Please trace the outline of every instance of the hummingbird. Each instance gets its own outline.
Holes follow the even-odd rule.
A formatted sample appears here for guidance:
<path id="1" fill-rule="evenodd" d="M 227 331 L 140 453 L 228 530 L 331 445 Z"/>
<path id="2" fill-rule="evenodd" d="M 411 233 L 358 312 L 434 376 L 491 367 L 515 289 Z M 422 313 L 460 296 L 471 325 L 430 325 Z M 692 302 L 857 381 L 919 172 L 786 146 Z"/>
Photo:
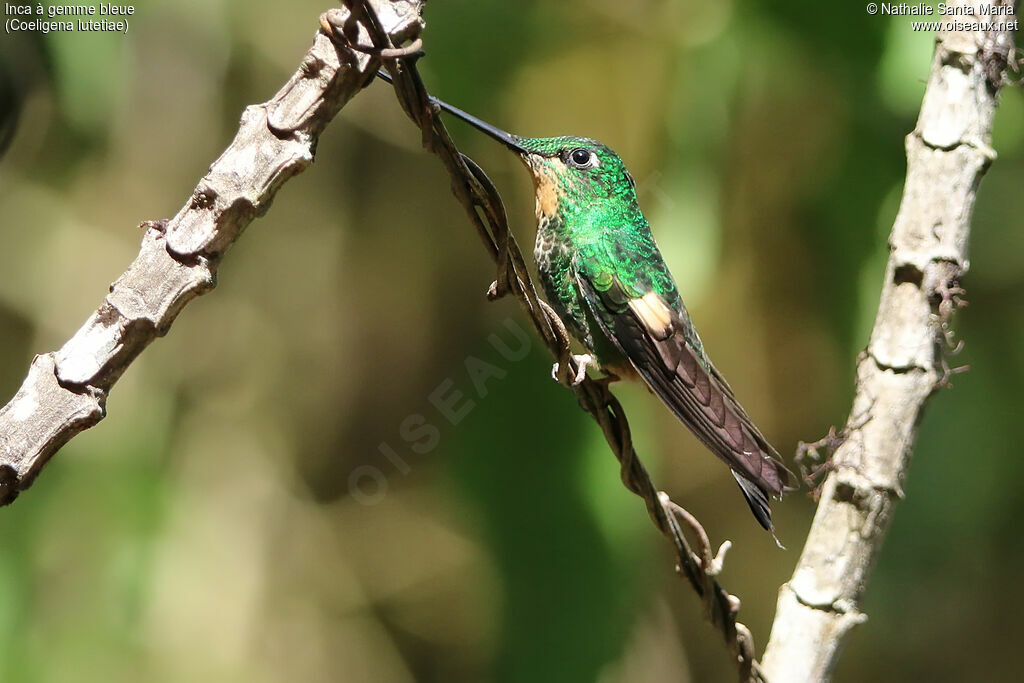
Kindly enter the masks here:
<path id="1" fill-rule="evenodd" d="M 607 146 L 590 138 L 570 136 L 533 138 L 515 136 L 432 96 L 431 103 L 498 141 L 518 155 L 532 176 L 536 200 L 537 231 L 534 256 L 542 288 L 550 305 L 587 353 L 573 356 L 579 368 L 570 382 L 580 384 L 589 366 L 604 372 L 609 380 L 628 379 L 641 380 L 710 451 L 728 465 L 754 517 L 768 532 L 773 530 L 769 500 L 793 489 L 793 476 L 737 400 L 727 381 L 711 362 L 638 203 L 635 182 L 621 159 Z"/>

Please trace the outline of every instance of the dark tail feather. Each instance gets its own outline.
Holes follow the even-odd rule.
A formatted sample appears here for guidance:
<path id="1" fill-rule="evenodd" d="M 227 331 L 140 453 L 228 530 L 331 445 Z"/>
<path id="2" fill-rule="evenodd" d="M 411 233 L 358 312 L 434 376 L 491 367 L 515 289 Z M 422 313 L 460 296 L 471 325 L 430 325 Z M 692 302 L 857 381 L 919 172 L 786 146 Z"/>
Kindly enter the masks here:
<path id="1" fill-rule="evenodd" d="M 771 519 L 771 512 L 767 493 L 757 485 L 749 481 L 734 471 L 731 472 L 739 485 L 749 507 L 754 516 L 763 528 L 769 531 L 773 531 L 773 525 Z"/>

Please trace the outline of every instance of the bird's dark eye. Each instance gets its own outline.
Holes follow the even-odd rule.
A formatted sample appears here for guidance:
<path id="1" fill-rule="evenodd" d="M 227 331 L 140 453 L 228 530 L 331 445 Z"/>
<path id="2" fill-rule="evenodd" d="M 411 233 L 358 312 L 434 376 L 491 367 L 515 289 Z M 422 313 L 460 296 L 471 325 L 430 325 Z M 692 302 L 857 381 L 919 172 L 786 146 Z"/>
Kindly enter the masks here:
<path id="1" fill-rule="evenodd" d="M 583 148 L 577 148 L 570 151 L 568 157 L 572 164 L 578 167 L 583 168 L 591 165 L 592 155 L 590 151 Z"/>

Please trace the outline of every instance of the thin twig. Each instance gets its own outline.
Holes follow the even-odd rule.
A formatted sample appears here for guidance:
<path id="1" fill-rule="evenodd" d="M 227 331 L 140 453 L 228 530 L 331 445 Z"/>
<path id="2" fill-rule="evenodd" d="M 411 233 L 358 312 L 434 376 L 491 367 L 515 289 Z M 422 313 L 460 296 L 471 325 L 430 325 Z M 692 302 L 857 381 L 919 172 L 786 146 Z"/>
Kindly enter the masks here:
<path id="1" fill-rule="evenodd" d="M 388 62 L 397 96 L 405 112 L 422 130 L 424 147 L 439 157 L 450 176 L 453 193 L 462 205 L 497 268 L 497 277 L 488 290 L 488 298 L 495 299 L 511 294 L 517 299 L 559 365 L 559 381 L 574 391 L 581 407 L 598 423 L 611 449 L 621 465 L 621 477 L 626 487 L 644 500 L 653 523 L 671 542 L 676 556 L 677 572 L 687 579 L 704 604 L 707 617 L 721 633 L 737 664 L 741 681 L 762 681 L 756 660 L 753 640 L 748 629 L 736 620 L 740 602 L 720 586 L 714 577 L 720 570 L 724 551 L 714 555 L 706 533 L 696 519 L 656 489 L 634 450 L 628 422 L 621 405 L 604 382 L 585 379 L 575 387 L 567 380 L 579 371 L 570 351 L 570 338 L 562 322 L 549 306 L 539 298 L 520 248 L 509 229 L 505 210 L 498 191 L 479 166 L 459 152 L 444 126 L 435 107 L 431 105 L 412 59 Z M 388 37 L 380 31 L 371 37 L 375 50 L 391 49 Z M 683 531 L 680 519 L 696 538 L 697 552 L 692 549 Z M 365 12 L 373 12 L 365 0 L 357 0 Z M 346 37 L 335 33 L 344 50 Z"/>

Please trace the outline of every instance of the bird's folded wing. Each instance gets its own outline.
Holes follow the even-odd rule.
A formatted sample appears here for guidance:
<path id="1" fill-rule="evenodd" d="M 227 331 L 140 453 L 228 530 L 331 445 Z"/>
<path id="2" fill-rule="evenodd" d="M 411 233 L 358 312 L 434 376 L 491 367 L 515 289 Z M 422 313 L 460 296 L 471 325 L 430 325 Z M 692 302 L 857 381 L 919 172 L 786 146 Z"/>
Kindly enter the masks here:
<path id="1" fill-rule="evenodd" d="M 767 495 L 780 496 L 790 485 L 792 475 L 777 458 L 777 453 L 759 431 L 736 400 L 731 389 L 718 372 L 687 337 L 687 325 L 682 313 L 668 304 L 654 290 L 635 297 L 635 288 L 624 288 L 613 274 L 577 268 L 576 277 L 585 302 L 605 334 L 630 361 L 651 388 L 706 446 L 743 478 L 762 490 L 763 507 L 767 508 Z M 757 493 L 740 481 L 748 500 Z"/>

